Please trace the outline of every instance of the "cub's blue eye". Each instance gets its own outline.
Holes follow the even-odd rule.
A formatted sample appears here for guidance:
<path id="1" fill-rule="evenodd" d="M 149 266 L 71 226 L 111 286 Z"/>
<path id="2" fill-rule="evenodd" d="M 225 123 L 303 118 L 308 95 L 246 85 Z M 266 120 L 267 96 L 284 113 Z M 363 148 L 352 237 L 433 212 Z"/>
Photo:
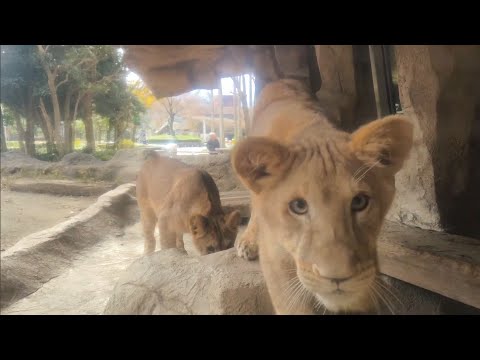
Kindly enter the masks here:
<path id="1" fill-rule="evenodd" d="M 302 215 L 308 212 L 308 205 L 306 201 L 303 199 L 295 199 L 289 203 L 289 209 L 294 213 L 298 215 Z"/>
<path id="2" fill-rule="evenodd" d="M 353 198 L 351 204 L 351 210 L 355 212 L 359 212 L 362 211 L 368 207 L 370 198 L 369 199 L 368 195 L 363 194 L 359 194 L 354 197 Z"/>

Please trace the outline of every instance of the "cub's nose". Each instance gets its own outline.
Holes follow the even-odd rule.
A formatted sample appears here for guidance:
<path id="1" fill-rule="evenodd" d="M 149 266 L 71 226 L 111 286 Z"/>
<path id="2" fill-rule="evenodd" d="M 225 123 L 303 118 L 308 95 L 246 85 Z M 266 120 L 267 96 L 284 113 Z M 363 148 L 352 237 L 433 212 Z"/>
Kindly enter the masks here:
<path id="1" fill-rule="evenodd" d="M 324 247 L 320 252 L 320 253 L 312 267 L 313 272 L 318 276 L 329 279 L 333 282 L 337 284 L 348 280 L 356 273 L 358 261 L 354 251 L 342 244 L 333 244 Z"/>

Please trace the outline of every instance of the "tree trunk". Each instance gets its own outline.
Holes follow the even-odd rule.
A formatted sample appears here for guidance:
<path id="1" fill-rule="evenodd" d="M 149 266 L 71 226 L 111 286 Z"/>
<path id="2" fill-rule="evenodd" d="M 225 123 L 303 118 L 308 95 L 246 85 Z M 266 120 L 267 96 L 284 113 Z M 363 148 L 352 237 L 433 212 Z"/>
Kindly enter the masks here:
<path id="1" fill-rule="evenodd" d="M 219 94 L 220 98 L 220 122 L 219 131 L 220 141 L 220 145 L 223 149 L 225 146 L 225 141 L 224 128 L 223 109 L 223 97 L 222 84 L 220 80 Z"/>
<path id="2" fill-rule="evenodd" d="M 135 144 L 136 140 L 136 134 L 137 130 L 137 126 L 136 124 L 133 126 L 131 139 Z"/>
<path id="3" fill-rule="evenodd" d="M 54 115 L 54 139 L 56 144 L 56 148 L 58 152 L 61 157 L 65 154 L 65 149 L 63 140 L 63 136 L 61 128 L 61 115 L 56 83 L 57 73 L 58 68 L 52 71 L 46 61 L 46 51 L 42 45 L 37 45 L 39 52 L 42 65 L 47 76 L 47 81 L 50 92 Z"/>
<path id="4" fill-rule="evenodd" d="M 169 117 L 168 122 L 170 135 L 174 137 L 175 137 L 174 122 L 174 118 L 175 118 L 173 114 L 170 114 Z"/>
<path id="5" fill-rule="evenodd" d="M 71 136 L 73 144 L 73 149 L 74 147 L 74 146 L 76 138 L 76 132 L 75 134 L 76 128 L 76 124 L 78 107 L 82 98 L 83 98 L 84 94 L 85 93 L 79 92 L 77 99 L 75 104 L 74 111 L 72 119 Z"/>
<path id="6" fill-rule="evenodd" d="M 212 88 L 211 92 L 212 104 L 212 120 L 210 124 L 210 132 L 214 132 L 215 130 L 215 126 L 214 122 L 215 116 L 214 97 L 214 93 Z"/>
<path id="7" fill-rule="evenodd" d="M 33 91 L 30 87 L 27 94 L 26 109 L 26 120 L 25 139 L 25 143 L 27 154 L 33 157 L 36 153 L 35 148 L 35 125 L 34 104 Z"/>
<path id="8" fill-rule="evenodd" d="M 40 98 L 39 101 L 39 108 L 41 113 L 42 123 L 43 124 L 41 127 L 44 132 L 48 133 L 48 141 L 46 136 L 46 141 L 50 142 L 52 151 L 56 151 L 56 147 L 54 143 L 55 141 L 54 133 L 52 124 L 51 119 L 45 108 L 45 106 L 42 98 Z M 48 142 L 47 144 L 47 150 L 48 148 Z"/>
<path id="9" fill-rule="evenodd" d="M 54 152 L 54 148 L 52 138 L 50 133 L 49 132 L 45 122 L 42 117 L 39 113 L 38 110 L 34 109 L 34 114 L 37 125 L 39 125 L 42 131 L 46 143 L 47 151 L 48 153 L 52 153 Z"/>
<path id="10" fill-rule="evenodd" d="M 19 114 L 18 113 L 14 113 L 15 122 L 17 131 L 19 147 L 22 152 L 25 153 L 25 131 L 23 127 L 21 122 L 21 118 Z"/>
<path id="11" fill-rule="evenodd" d="M 65 96 L 63 117 L 64 121 L 64 130 L 65 152 L 70 153 L 74 151 L 74 141 L 72 135 L 73 134 L 72 127 L 72 118 L 70 114 L 72 91 L 70 87 L 69 87 Z"/>
<path id="12" fill-rule="evenodd" d="M 52 75 L 48 75 L 48 83 L 50 91 L 52 104 L 54 113 L 54 137 L 58 153 L 62 158 L 65 153 L 65 148 L 62 134 L 61 123 L 61 117 L 59 101 L 57 91 L 55 84 L 55 80 Z"/>
<path id="13" fill-rule="evenodd" d="M 237 109 L 239 104 L 238 105 L 239 99 L 238 97 L 239 91 L 234 85 L 233 90 L 233 108 L 234 128 L 234 138 L 238 143 L 239 137 L 239 120 L 238 113 Z M 233 82 L 235 83 L 234 77 L 231 77 Z"/>
<path id="14" fill-rule="evenodd" d="M 119 144 L 123 137 L 124 133 L 126 127 L 125 126 L 126 122 L 121 119 L 122 118 L 117 118 L 115 122 L 114 131 L 114 137 L 115 135 L 114 141 L 114 145 L 117 150 L 119 148 Z"/>
<path id="15" fill-rule="evenodd" d="M 25 141 L 26 150 L 27 154 L 33 157 L 36 153 L 35 148 L 35 139 L 34 135 L 35 129 L 35 125 L 34 121 L 33 116 L 31 116 L 26 119 Z"/>
<path id="16" fill-rule="evenodd" d="M 108 124 L 107 137 L 106 142 L 107 140 L 107 147 L 109 142 L 110 144 L 111 139 L 112 125 L 111 119 L 110 121 L 109 119 Z"/>
<path id="17" fill-rule="evenodd" d="M 84 121 L 86 139 L 87 143 L 85 151 L 92 154 L 95 150 L 95 142 L 93 122 L 93 113 L 92 106 L 93 94 L 89 92 L 85 94 L 83 102 L 84 110 L 83 123 Z"/>
<path id="18" fill-rule="evenodd" d="M 244 91 L 240 91 L 239 90 L 242 107 L 244 117 L 245 121 L 245 125 L 246 129 L 245 130 L 247 135 L 248 135 L 250 128 L 250 119 L 246 93 L 242 92 Z M 238 89 L 240 89 L 240 83 L 237 78 L 232 78 L 234 82 L 234 87 Z"/>
<path id="19" fill-rule="evenodd" d="M 1 147 L 0 152 L 4 152 L 8 151 L 7 142 L 6 144 L 5 130 L 3 118 L 3 115 L 0 107 L 0 131 L 1 143 Z"/>
<path id="20" fill-rule="evenodd" d="M 114 148 L 117 149 L 118 149 L 118 144 L 119 130 L 118 121 L 119 120 L 115 121 L 114 128 L 113 127 L 114 133 Z"/>

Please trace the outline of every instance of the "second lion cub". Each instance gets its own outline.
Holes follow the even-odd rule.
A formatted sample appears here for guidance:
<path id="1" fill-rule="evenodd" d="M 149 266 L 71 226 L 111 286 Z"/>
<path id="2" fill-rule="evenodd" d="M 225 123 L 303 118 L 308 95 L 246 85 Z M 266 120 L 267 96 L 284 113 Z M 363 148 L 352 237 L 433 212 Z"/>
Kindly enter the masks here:
<path id="1" fill-rule="evenodd" d="M 227 249 L 233 247 L 240 222 L 240 213 L 236 210 L 226 214 L 222 208 L 218 189 L 214 181 L 208 173 L 185 164 L 180 161 L 152 153 L 147 158 L 140 170 L 137 179 L 136 195 L 141 214 L 141 218 L 145 240 L 144 247 L 144 254 L 154 253 L 155 249 L 155 240 L 154 233 L 157 222 L 159 228 L 161 249 L 184 248 L 183 233 L 191 233 L 195 247 L 203 255 Z"/>

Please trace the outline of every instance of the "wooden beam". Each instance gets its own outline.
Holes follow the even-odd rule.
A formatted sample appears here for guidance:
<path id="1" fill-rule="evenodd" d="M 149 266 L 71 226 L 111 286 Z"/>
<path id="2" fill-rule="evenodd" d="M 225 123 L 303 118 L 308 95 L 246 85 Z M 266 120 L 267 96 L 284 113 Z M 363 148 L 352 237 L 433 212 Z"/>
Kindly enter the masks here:
<path id="1" fill-rule="evenodd" d="M 385 226 L 378 244 L 379 269 L 382 273 L 420 287 L 475 307 L 480 308 L 480 240 L 438 232 L 424 230 L 389 222 Z"/>

